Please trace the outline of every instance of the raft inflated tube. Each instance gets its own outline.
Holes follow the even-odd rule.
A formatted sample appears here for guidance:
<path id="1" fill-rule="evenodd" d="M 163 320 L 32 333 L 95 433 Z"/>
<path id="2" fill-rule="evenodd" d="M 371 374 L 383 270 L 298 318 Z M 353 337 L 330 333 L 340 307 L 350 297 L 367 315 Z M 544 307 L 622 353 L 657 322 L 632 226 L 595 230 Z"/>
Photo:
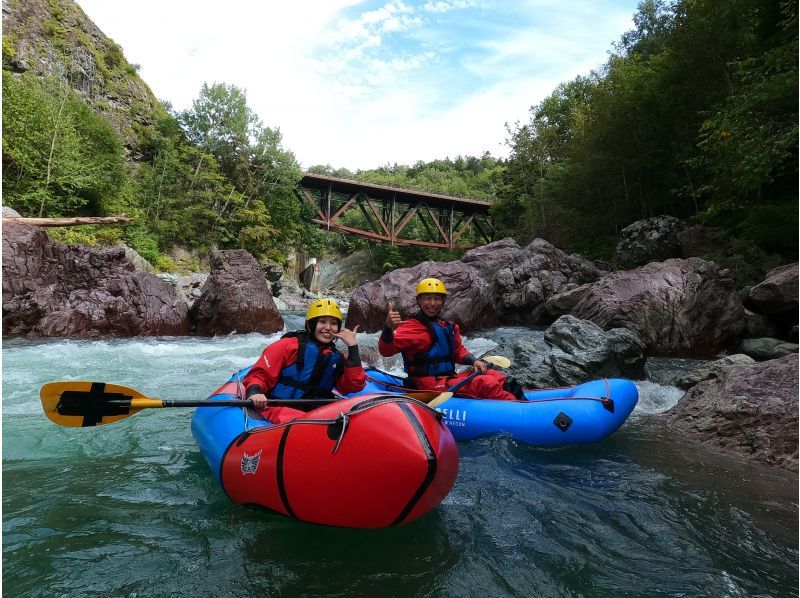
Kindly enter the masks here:
<path id="1" fill-rule="evenodd" d="M 505 432 L 518 441 L 542 447 L 557 447 L 596 443 L 608 437 L 622 426 L 638 402 L 638 389 L 631 381 L 623 379 L 601 379 L 566 388 L 525 390 L 526 400 L 502 401 L 454 396 L 436 407 L 444 417 L 444 421 L 457 441 L 464 441 Z M 369 369 L 365 393 L 386 392 L 402 392 L 403 379 L 381 371 Z"/>
<path id="2" fill-rule="evenodd" d="M 259 416 L 251 409 L 222 407 L 197 409 L 192 420 L 192 431 L 220 486 L 232 501 L 239 504 L 264 507 L 282 514 L 312 523 L 345 527 L 376 528 L 408 523 L 437 507 L 453 487 L 458 467 L 457 447 L 449 428 L 443 424 L 441 415 L 413 399 L 379 395 L 347 399 L 316 409 L 287 424 L 273 425 Z M 210 398 L 236 398 L 234 386 L 225 385 Z"/>

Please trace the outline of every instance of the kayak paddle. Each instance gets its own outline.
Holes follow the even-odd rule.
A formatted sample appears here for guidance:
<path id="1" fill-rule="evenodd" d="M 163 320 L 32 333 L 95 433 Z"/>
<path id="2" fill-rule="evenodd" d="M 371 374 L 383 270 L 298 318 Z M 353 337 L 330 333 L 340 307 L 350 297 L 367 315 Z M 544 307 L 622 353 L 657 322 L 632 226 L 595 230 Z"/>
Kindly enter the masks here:
<path id="1" fill-rule="evenodd" d="M 75 427 L 84 427 L 109 424 L 128 417 L 145 408 L 192 407 L 228 407 L 237 406 L 252 407 L 254 403 L 250 400 L 162 400 L 148 397 L 128 387 L 100 382 L 76 381 L 46 383 L 41 389 L 40 395 L 44 412 L 50 420 L 62 426 Z M 338 401 L 340 399 L 297 399 L 295 400 L 268 400 L 268 406 L 320 406 Z"/>
<path id="2" fill-rule="evenodd" d="M 476 371 L 471 374 L 450 388 L 445 392 L 441 393 L 428 403 L 428 407 L 434 408 L 445 402 L 453 396 L 456 391 L 465 385 L 474 378 L 483 372 Z"/>
<path id="3" fill-rule="evenodd" d="M 483 361 L 504 369 L 509 368 L 512 362 L 507 358 L 503 356 L 494 355 L 490 355 L 479 358 L 480 361 Z"/>

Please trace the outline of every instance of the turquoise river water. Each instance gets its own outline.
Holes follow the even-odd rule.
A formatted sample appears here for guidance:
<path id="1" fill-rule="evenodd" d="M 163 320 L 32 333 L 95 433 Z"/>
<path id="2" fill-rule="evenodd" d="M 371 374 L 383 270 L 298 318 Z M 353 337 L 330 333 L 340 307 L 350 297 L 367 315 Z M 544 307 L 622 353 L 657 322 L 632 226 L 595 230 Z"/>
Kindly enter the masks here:
<path id="1" fill-rule="evenodd" d="M 796 475 L 721 459 L 682 442 L 663 428 L 658 415 L 679 399 L 678 389 L 641 381 L 641 403 L 621 430 L 598 445 L 544 451 L 500 436 L 460 444 L 460 472 L 453 490 L 438 509 L 410 525 L 382 530 L 357 530 L 320 527 L 232 504 L 216 486 L 190 432 L 191 409 L 149 409 L 112 425 L 88 429 L 59 427 L 44 417 L 37 392 L 43 383 L 56 380 L 92 380 L 123 384 L 155 398 L 204 399 L 235 370 L 250 364 L 275 336 L 236 335 L 223 338 L 143 338 L 115 341 L 6 341 L 2 350 L 3 596 L 32 596 L 546 596 L 796 596 L 798 592 L 798 483 Z M 389 370 L 397 365 L 375 360 L 375 335 L 360 335 L 365 359 Z M 476 354 L 492 348 L 499 331 L 466 340 Z"/>

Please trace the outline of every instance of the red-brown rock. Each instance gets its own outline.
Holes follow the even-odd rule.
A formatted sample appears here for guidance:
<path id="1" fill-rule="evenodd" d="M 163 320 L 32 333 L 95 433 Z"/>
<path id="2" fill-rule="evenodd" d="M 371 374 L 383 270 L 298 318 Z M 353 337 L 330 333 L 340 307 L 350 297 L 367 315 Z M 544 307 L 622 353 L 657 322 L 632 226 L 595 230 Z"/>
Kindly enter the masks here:
<path id="1" fill-rule="evenodd" d="M 203 288 L 201 296 L 195 301 L 190 312 L 190 317 L 194 325 L 196 334 L 204 336 L 226 335 L 232 332 L 243 333 L 257 332 L 264 334 L 271 334 L 282 330 L 284 326 L 283 320 L 273 300 L 269 285 L 258 263 L 252 255 L 244 250 L 222 250 L 214 253 L 211 258 L 211 272 Z"/>
<path id="2" fill-rule="evenodd" d="M 745 326 L 744 309 L 729 272 L 721 269 L 714 263 L 695 258 L 654 262 L 633 270 L 610 273 L 590 287 L 572 311 L 572 316 L 593 321 L 605 329 L 626 328 L 637 333 L 647 346 L 648 356 L 707 356 L 716 354 L 733 343 Z"/>
<path id="3" fill-rule="evenodd" d="M 573 290 L 586 283 L 593 282 L 605 274 L 591 262 L 576 254 L 568 254 L 543 239 L 535 239 L 515 256 L 511 263 L 498 270 L 492 279 L 502 320 L 509 323 L 520 323 L 533 325 L 549 323 L 564 311 L 553 317 L 546 307 L 548 300 L 561 293 Z"/>
<path id="4" fill-rule="evenodd" d="M 134 270 L 122 247 L 97 249 L 82 245 L 66 245 L 49 239 L 41 228 L 7 220 L 3 226 L 3 336 L 61 337 L 90 339 L 144 335 L 185 335 L 189 328 L 186 304 L 179 299 L 171 286 L 153 274 Z"/>
<path id="5" fill-rule="evenodd" d="M 749 301 L 758 313 L 769 315 L 777 315 L 790 314 L 794 316 L 794 323 L 797 323 L 798 297 L 798 262 L 774 268 L 766 275 L 765 280 L 750 289 L 749 294 Z"/>
<path id="6" fill-rule="evenodd" d="M 720 451 L 798 472 L 798 355 L 787 356 L 753 365 L 735 365 L 726 370 L 719 378 L 701 382 L 688 391 L 666 415 L 671 426 L 688 439 L 697 441 Z"/>

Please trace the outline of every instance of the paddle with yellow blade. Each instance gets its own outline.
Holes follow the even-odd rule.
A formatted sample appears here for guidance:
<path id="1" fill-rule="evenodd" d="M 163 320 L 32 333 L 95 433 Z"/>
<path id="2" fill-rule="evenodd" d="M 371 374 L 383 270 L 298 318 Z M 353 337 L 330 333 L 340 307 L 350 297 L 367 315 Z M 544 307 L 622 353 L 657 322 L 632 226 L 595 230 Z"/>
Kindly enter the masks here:
<path id="1" fill-rule="evenodd" d="M 467 377 L 448 389 L 446 392 L 440 394 L 428 403 L 429 407 L 435 408 L 454 396 L 456 391 L 465 385 L 475 377 L 482 373 L 479 371 L 475 371 Z M 480 360 L 497 366 L 503 368 L 508 368 L 511 363 L 508 358 L 501 356 L 485 356 L 480 358 Z"/>
<path id="2" fill-rule="evenodd" d="M 85 427 L 110 424 L 130 416 L 145 408 L 196 407 L 226 407 L 239 406 L 252 407 L 253 403 L 249 400 L 165 400 L 148 397 L 133 389 L 123 386 L 98 382 L 78 381 L 49 382 L 41 388 L 40 395 L 45 414 L 52 421 L 62 426 L 75 427 Z M 339 399 L 299 399 L 295 400 L 268 400 L 269 406 L 320 406 L 334 402 Z"/>

